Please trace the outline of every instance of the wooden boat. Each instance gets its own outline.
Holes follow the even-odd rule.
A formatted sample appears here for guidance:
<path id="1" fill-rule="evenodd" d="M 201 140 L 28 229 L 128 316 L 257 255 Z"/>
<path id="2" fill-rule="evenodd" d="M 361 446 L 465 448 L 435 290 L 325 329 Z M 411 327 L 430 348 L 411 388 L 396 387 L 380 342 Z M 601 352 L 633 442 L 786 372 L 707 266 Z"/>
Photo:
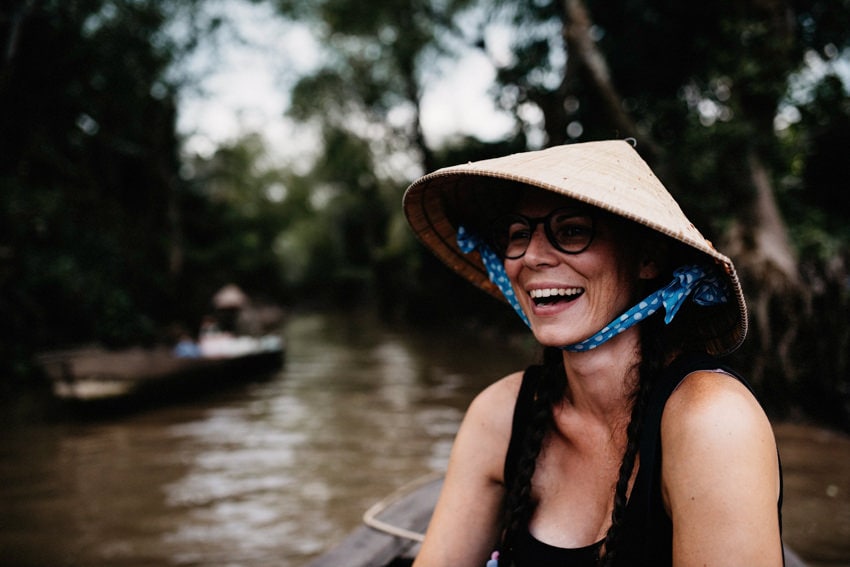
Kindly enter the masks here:
<path id="1" fill-rule="evenodd" d="M 190 357 L 177 356 L 170 348 L 135 348 L 120 350 L 93 348 L 46 353 L 37 358 L 49 381 L 53 395 L 62 401 L 91 406 L 117 402 L 148 400 L 166 401 L 181 395 L 210 389 L 228 383 L 240 381 L 279 369 L 283 362 L 283 345 L 279 337 L 265 337 L 250 341 L 240 340 L 240 347 L 227 352 L 222 351 L 214 356 L 199 355 Z"/>
<path id="2" fill-rule="evenodd" d="M 328 552 L 310 562 L 306 567 L 401 567 L 411 565 L 424 535 L 443 482 L 442 475 L 429 475 L 403 487 L 366 511 L 363 524 L 354 530 L 349 536 Z"/>
<path id="3" fill-rule="evenodd" d="M 442 476 L 429 475 L 411 483 L 370 508 L 364 515 L 363 524 L 357 528 L 345 539 L 326 553 L 308 563 L 306 567 L 404 567 L 412 565 L 432 513 L 443 482 Z M 786 567 L 807 567 L 800 557 L 786 546 L 784 550 Z"/>

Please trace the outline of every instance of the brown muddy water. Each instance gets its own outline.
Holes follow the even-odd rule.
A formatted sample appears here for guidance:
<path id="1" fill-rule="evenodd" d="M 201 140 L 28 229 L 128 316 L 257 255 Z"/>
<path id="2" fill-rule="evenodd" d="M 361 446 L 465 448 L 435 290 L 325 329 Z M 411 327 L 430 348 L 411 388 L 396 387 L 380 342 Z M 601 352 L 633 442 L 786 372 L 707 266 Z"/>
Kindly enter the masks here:
<path id="1" fill-rule="evenodd" d="M 296 316 L 286 325 L 287 361 L 275 376 L 183 403 L 146 408 L 126 415 L 84 420 L 28 400 L 2 403 L 0 446 L 0 565 L 16 567 L 259 566 L 301 566 L 340 540 L 360 523 L 363 511 L 393 490 L 428 473 L 444 470 L 454 434 L 468 402 L 491 380 L 523 366 L 532 356 L 528 345 L 504 347 L 457 328 L 437 335 L 383 326 L 367 315 L 313 315 Z M 784 530 L 786 542 L 812 567 L 850 566 L 850 437 L 806 424 L 775 423 L 785 472 Z"/>

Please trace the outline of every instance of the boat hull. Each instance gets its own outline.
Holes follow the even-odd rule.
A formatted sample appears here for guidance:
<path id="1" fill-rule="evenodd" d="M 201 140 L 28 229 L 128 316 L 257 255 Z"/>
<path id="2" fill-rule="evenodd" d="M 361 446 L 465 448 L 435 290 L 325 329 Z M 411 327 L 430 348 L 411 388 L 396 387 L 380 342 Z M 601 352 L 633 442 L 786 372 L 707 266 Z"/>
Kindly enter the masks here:
<path id="1" fill-rule="evenodd" d="M 206 392 L 229 384 L 242 382 L 273 373 L 283 365 L 284 354 L 282 347 L 277 346 L 230 356 L 185 358 L 177 357 L 168 349 L 144 349 L 140 348 L 115 351 L 103 349 L 90 349 L 43 355 L 39 361 L 50 382 L 51 391 L 55 398 L 65 403 L 90 407 L 116 405 L 145 401 L 173 401 L 185 396 Z"/>

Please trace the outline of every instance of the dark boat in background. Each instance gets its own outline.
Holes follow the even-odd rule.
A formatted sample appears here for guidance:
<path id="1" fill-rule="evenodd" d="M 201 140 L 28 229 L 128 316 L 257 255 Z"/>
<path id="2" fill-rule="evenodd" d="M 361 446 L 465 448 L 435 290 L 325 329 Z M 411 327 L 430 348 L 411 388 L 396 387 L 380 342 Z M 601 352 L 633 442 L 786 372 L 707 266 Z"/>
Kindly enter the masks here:
<path id="1" fill-rule="evenodd" d="M 38 357 L 38 361 L 50 383 L 51 391 L 57 399 L 71 404 L 89 407 L 110 406 L 145 401 L 172 401 L 185 396 L 204 392 L 228 384 L 242 382 L 276 370 L 282 366 L 284 357 L 283 343 L 279 336 L 269 335 L 260 338 L 234 337 L 231 348 L 221 349 L 211 355 L 198 352 L 192 356 L 178 356 L 173 348 L 133 348 L 121 350 L 111 350 L 97 347 L 45 353 Z"/>
<path id="2" fill-rule="evenodd" d="M 230 283 L 218 290 L 210 300 L 211 313 L 204 316 L 196 339 L 183 328 L 173 329 L 173 345 L 150 348 L 137 347 L 118 350 L 96 347 L 53 351 L 36 356 L 36 360 L 49 382 L 53 397 L 69 405 L 84 407 L 88 411 L 99 409 L 123 409 L 139 402 L 165 403 L 204 393 L 228 384 L 235 384 L 271 374 L 283 365 L 284 345 L 280 332 L 283 322 L 283 310 L 276 305 L 256 303 L 235 284 Z"/>

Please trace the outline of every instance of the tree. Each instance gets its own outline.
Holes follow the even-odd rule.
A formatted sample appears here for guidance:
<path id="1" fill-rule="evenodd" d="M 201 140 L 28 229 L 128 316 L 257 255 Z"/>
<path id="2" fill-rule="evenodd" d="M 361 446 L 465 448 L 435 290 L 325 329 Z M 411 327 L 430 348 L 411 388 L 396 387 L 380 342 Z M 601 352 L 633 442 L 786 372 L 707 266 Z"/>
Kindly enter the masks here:
<path id="1" fill-rule="evenodd" d="M 335 264 L 321 270 L 326 281 L 333 273 L 347 290 L 362 289 L 365 282 L 374 282 L 377 273 L 393 278 L 400 259 L 398 255 L 409 248 L 388 240 L 388 227 L 398 226 L 401 219 L 397 204 L 410 168 L 421 172 L 438 167 L 433 149 L 426 143 L 421 124 L 421 100 L 429 67 L 444 48 L 438 39 L 455 25 L 451 17 L 470 1 L 456 0 L 439 4 L 425 0 L 416 0 L 400 8 L 397 2 L 386 0 L 371 3 L 366 11 L 361 3 L 342 0 L 305 1 L 285 0 L 276 2 L 283 15 L 309 22 L 321 37 L 320 43 L 326 47 L 325 63 L 313 73 L 300 79 L 293 90 L 290 117 L 315 124 L 323 137 L 322 151 L 309 177 L 316 192 L 330 196 L 324 211 L 317 211 L 312 221 L 326 223 L 331 238 L 329 254 L 315 255 L 317 264 L 335 257 Z M 381 297 L 389 297 L 385 290 L 396 288 L 383 282 Z M 289 250 L 293 250 L 293 231 L 288 231 Z M 298 224 L 304 234 L 305 222 Z M 404 233 L 392 232 L 397 237 Z"/>
<path id="2" fill-rule="evenodd" d="M 793 164 L 807 161 L 806 135 L 795 135 L 796 144 L 788 144 L 774 127 L 777 116 L 797 106 L 790 95 L 793 78 L 815 63 L 828 65 L 849 46 L 847 2 L 760 1 L 699 3 L 633 0 L 565 0 L 547 2 L 493 1 L 488 25 L 508 25 L 513 29 L 510 61 L 498 63 L 496 100 L 517 118 L 527 132 L 540 132 L 544 146 L 579 140 L 632 136 L 638 140 L 638 150 L 649 160 L 692 217 L 731 252 L 745 280 L 752 317 L 752 337 L 739 359 L 775 407 L 813 378 L 796 348 L 803 329 L 820 316 L 812 310 L 811 288 L 801 269 L 790 235 L 812 223 L 793 216 L 790 226 L 781 212 L 784 186 L 798 187 L 797 197 L 822 192 L 830 184 L 803 175 Z M 846 271 L 833 269 L 831 277 L 818 267 L 816 280 L 838 278 L 833 289 L 842 289 Z M 850 382 L 846 362 L 830 368 L 841 376 L 822 391 Z M 844 105 L 848 99 L 846 87 L 833 84 L 832 101 Z M 835 332 L 840 339 L 829 350 L 843 353 L 847 332 Z M 846 152 L 831 144 L 832 157 L 846 162 Z M 485 33 L 469 42 L 488 49 Z M 835 300 L 846 307 L 846 288 Z M 847 239 L 839 246 L 846 257 Z"/>
<path id="3" fill-rule="evenodd" d="M 817 63 L 828 66 L 848 49 L 850 18 L 847 0 L 755 0 L 706 3 L 634 0 L 481 0 L 475 3 L 414 3 L 400 11 L 389 11 L 382 3 L 361 16 L 354 3 L 338 0 L 305 5 L 297 2 L 278 3 L 297 15 L 308 14 L 321 23 L 333 56 L 329 66 L 296 88 L 296 117 L 332 114 L 338 124 L 378 123 L 382 140 L 393 139 L 398 147 L 419 147 L 426 171 L 439 164 L 439 149 L 425 147 L 416 127 L 393 131 L 389 109 L 408 104 L 411 120 L 419 120 L 418 101 L 422 93 L 420 78 L 452 39 L 491 55 L 498 74 L 493 99 L 520 124 L 513 138 L 538 147 L 580 140 L 631 136 L 689 214 L 734 256 L 744 279 L 751 307 L 752 337 L 738 359 L 763 392 L 776 395 L 770 402 L 778 407 L 813 377 L 798 350 L 810 321 L 817 320 L 818 289 L 832 289 L 839 304 L 846 307 L 845 270 L 800 263 L 798 242 L 790 237 L 801 232 L 814 236 L 814 218 L 841 218 L 815 205 L 831 184 L 804 164 L 844 145 L 820 146 L 816 153 L 807 144 L 814 140 L 816 105 L 795 99 L 793 81 Z M 846 86 L 821 75 L 803 90 L 844 106 L 848 97 Z M 489 31 L 496 27 L 510 31 L 510 58 L 498 58 Z M 848 240 L 820 238 L 814 244 L 820 258 L 830 246 L 844 258 Z M 795 110 L 801 117 L 790 135 L 775 127 L 778 118 Z M 844 386 L 850 381 L 845 361 L 830 367 Z M 838 331 L 830 352 L 843 352 L 847 332 Z M 787 215 L 789 205 L 813 212 L 803 217 Z M 836 285 L 812 288 L 816 281 L 831 281 Z M 821 115 L 824 124 L 840 119 Z M 398 42 L 402 29 L 407 43 Z"/>
<path id="4" fill-rule="evenodd" d="M 182 193 L 179 208 L 181 212 L 185 255 L 184 266 L 179 282 L 179 294 L 189 306 L 183 317 L 192 320 L 209 308 L 209 300 L 221 286 L 234 282 L 255 298 L 283 300 L 288 296 L 282 262 L 275 250 L 276 241 L 292 215 L 287 214 L 285 200 L 291 176 L 285 170 L 265 164 L 270 162 L 264 142 L 258 134 L 247 134 L 241 138 L 221 145 L 210 157 L 186 156 L 188 171 L 185 175 L 187 190 Z"/>
<path id="5" fill-rule="evenodd" d="M 45 3 L 20 2 L 9 10 L 3 35 L 5 48 L 0 87 L 3 140 L 0 155 L 0 182 L 3 186 L 2 225 L 4 319 L 13 321 L 12 336 L 40 342 L 99 334 L 119 341 L 131 334 L 147 334 L 166 286 L 160 277 L 168 243 L 163 239 L 138 246 L 144 234 L 168 235 L 165 212 L 177 169 L 177 143 L 173 126 L 175 111 L 173 94 L 161 79 L 170 59 L 169 47 L 159 40 L 165 16 L 154 2 L 93 2 Z"/>
<path id="6" fill-rule="evenodd" d="M 372 1 L 366 11 L 361 3 L 344 0 L 277 0 L 282 15 L 311 21 L 327 49 L 327 63 L 313 75 L 302 79 L 294 89 L 291 114 L 299 119 L 317 118 L 339 129 L 346 129 L 368 139 L 375 149 L 391 155 L 400 150 L 417 152 L 426 171 L 434 167 L 432 152 L 425 140 L 421 126 L 421 102 L 425 72 L 443 48 L 439 38 L 455 29 L 452 17 L 469 4 L 471 0 L 453 0 L 438 3 L 427 0 L 414 0 L 402 6 L 392 0 Z"/>
<path id="7" fill-rule="evenodd" d="M 178 89 L 186 87 L 172 75 L 173 64 L 193 48 L 200 34 L 216 29 L 220 20 L 198 18 L 197 2 L 166 3 L 155 0 L 83 0 L 72 2 L 11 2 L 0 11 L 0 105 L 4 109 L 0 116 L 0 313 L 4 323 L 0 346 L 0 376 L 23 372 L 33 350 L 97 341 L 112 345 L 162 340 L 169 323 L 191 321 L 190 307 L 211 266 L 198 264 L 199 251 L 208 244 L 197 237 L 208 225 L 233 227 L 230 210 L 214 206 L 181 177 L 180 145 L 175 122 Z M 186 217 L 202 209 L 211 214 L 203 223 L 186 222 Z M 180 22 L 184 25 L 182 34 L 171 33 Z M 196 270 L 185 270 L 187 256 Z M 246 238 L 232 240 L 250 248 Z"/>

